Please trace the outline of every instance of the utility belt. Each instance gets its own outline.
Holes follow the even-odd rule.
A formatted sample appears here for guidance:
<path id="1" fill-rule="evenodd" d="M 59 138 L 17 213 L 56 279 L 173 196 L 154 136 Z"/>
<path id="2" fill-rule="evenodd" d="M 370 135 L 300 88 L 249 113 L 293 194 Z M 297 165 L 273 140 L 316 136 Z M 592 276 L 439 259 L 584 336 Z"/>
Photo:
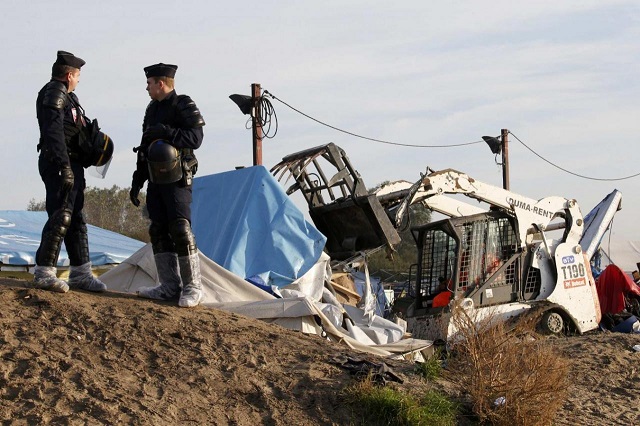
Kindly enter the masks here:
<path id="1" fill-rule="evenodd" d="M 66 140 L 66 151 L 69 158 L 72 161 L 83 164 L 83 166 L 86 161 L 85 156 L 76 143 L 74 144 Z M 53 157 L 54 156 L 53 152 L 55 151 L 51 148 L 52 147 L 45 145 L 41 137 L 36 147 L 37 151 L 42 153 L 44 157 L 52 161 L 55 161 Z"/>
<path id="2" fill-rule="evenodd" d="M 64 138 L 67 152 L 69 159 L 75 162 L 80 163 L 85 167 L 91 166 L 87 145 L 87 132 L 90 132 L 87 126 L 82 126 L 74 124 L 64 123 Z M 37 146 L 37 152 L 41 151 L 47 156 L 52 152 L 52 148 L 45 145 L 42 137 L 40 137 Z"/>

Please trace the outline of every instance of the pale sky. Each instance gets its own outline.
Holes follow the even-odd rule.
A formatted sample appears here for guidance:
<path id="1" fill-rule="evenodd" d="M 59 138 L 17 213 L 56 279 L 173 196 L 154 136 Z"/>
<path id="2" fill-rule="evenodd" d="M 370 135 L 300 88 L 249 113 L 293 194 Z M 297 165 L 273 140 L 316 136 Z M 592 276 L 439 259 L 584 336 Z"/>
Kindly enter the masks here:
<path id="1" fill-rule="evenodd" d="M 480 140 L 483 135 L 497 136 L 506 127 L 541 156 L 575 173 L 600 178 L 619 178 L 640 172 L 640 4 L 637 0 L 471 1 L 265 1 L 255 2 L 175 1 L 104 1 L 100 2 L 4 0 L 0 28 L 3 44 L 1 76 L 5 84 L 1 109 L 4 154 L 0 158 L 0 179 L 4 182 L 0 210 L 25 209 L 30 199 L 43 200 L 46 193 L 37 171 L 38 128 L 35 113 L 36 92 L 48 81 L 57 50 L 69 50 L 86 61 L 76 93 L 90 118 L 98 118 L 103 131 L 113 138 L 117 150 L 105 180 L 87 176 L 88 187 L 129 187 L 145 108 L 148 103 L 143 67 L 158 62 L 177 64 L 176 91 L 193 97 L 206 121 L 204 144 L 197 152 L 200 163 L 198 175 L 218 173 L 252 163 L 251 132 L 245 129 L 246 119 L 228 97 L 232 93 L 249 94 L 253 82 L 300 110 L 333 126 L 368 137 L 407 144 L 428 145 L 456 144 Z M 444 149 L 407 148 L 375 143 L 343 134 L 307 119 L 274 100 L 279 126 L 276 137 L 263 143 L 263 164 L 269 169 L 288 154 L 333 141 L 344 149 L 369 188 L 384 180 L 417 180 L 428 165 L 434 169 L 454 168 L 485 182 L 502 186 L 501 170 L 486 144 Z M 623 208 L 614 221 L 612 239 L 640 239 L 638 189 L 640 177 L 617 182 L 584 180 L 550 166 L 510 137 L 511 191 L 536 199 L 554 195 L 577 199 L 584 214 L 615 188 L 623 193 Z"/>

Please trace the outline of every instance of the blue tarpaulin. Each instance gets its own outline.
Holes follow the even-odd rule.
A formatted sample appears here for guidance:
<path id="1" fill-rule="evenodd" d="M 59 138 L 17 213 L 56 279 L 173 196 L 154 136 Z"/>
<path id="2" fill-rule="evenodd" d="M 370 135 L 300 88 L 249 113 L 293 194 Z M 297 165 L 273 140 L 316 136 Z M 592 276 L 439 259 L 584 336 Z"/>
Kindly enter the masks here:
<path id="1" fill-rule="evenodd" d="M 35 255 L 40 242 L 42 229 L 47 220 L 47 213 L 43 211 L 14 211 L 6 210 L 0 212 L 0 263 L 4 265 L 26 266 L 35 264 Z M 87 225 L 89 242 L 90 260 L 94 266 L 109 264 L 118 264 L 130 256 L 139 249 L 144 246 L 143 242 L 91 225 Z M 63 244 L 59 259 L 58 266 L 69 266 L 69 260 Z"/>
<path id="2" fill-rule="evenodd" d="M 208 257 L 226 269 L 256 284 L 279 287 L 289 284 L 306 273 L 320 258 L 326 239 L 314 226 L 306 221 L 302 213 L 289 198 L 282 187 L 263 166 L 256 166 L 205 176 L 194 179 L 192 211 L 192 225 L 198 248 Z"/>

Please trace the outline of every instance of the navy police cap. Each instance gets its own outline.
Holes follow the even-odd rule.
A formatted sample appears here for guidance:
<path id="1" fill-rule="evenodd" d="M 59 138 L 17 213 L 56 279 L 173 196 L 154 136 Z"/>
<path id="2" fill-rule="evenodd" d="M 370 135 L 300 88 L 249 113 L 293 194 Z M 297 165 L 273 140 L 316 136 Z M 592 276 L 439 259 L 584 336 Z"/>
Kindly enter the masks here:
<path id="1" fill-rule="evenodd" d="M 162 63 L 158 63 L 144 68 L 144 71 L 147 78 L 152 77 L 165 77 L 174 78 L 176 71 L 178 67 L 177 65 L 166 64 Z"/>
<path id="2" fill-rule="evenodd" d="M 76 57 L 73 53 L 60 50 L 57 53 L 57 58 L 55 63 L 57 64 L 70 66 L 74 68 L 80 69 L 86 62 L 80 58 Z"/>

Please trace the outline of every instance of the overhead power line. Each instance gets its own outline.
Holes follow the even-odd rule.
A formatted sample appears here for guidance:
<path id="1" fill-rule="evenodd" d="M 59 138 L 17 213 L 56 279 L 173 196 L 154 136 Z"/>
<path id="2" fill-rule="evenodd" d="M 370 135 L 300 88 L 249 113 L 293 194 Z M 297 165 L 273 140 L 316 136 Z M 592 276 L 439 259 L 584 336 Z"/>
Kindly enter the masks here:
<path id="1" fill-rule="evenodd" d="M 441 145 L 429 145 L 407 144 L 383 140 L 364 136 L 348 131 L 339 128 L 328 124 L 305 113 L 295 108 L 266 90 L 265 89 L 264 94 L 278 101 L 298 113 L 320 124 L 340 132 L 359 138 L 379 143 L 405 147 L 422 148 L 445 148 L 465 146 L 485 142 L 481 140 L 472 142 L 455 144 Z"/>
<path id="2" fill-rule="evenodd" d="M 630 179 L 635 177 L 640 176 L 640 172 L 630 175 L 624 177 L 614 178 L 597 178 L 584 175 L 573 172 L 562 167 L 552 162 L 536 152 L 516 136 L 513 132 L 509 131 L 509 133 L 513 135 L 515 139 L 527 149 L 539 158 L 551 165 L 571 175 L 590 180 L 601 181 L 618 181 Z"/>
<path id="3" fill-rule="evenodd" d="M 418 148 L 446 148 L 466 146 L 484 142 L 483 140 L 471 142 L 445 145 L 429 145 L 407 144 L 383 140 L 364 136 L 330 125 L 303 112 L 277 97 L 268 91 L 264 89 L 264 95 L 276 100 L 298 113 L 322 125 L 343 133 L 362 139 L 368 140 L 374 142 L 398 146 Z M 542 156 L 517 137 L 513 132 L 509 131 L 519 143 L 536 156 L 550 165 L 571 175 L 585 179 L 597 181 L 618 181 L 625 180 L 640 176 L 640 172 L 632 174 L 627 176 L 614 178 L 599 178 L 588 176 L 573 172 L 556 164 Z M 269 105 L 272 111 L 274 109 Z"/>

